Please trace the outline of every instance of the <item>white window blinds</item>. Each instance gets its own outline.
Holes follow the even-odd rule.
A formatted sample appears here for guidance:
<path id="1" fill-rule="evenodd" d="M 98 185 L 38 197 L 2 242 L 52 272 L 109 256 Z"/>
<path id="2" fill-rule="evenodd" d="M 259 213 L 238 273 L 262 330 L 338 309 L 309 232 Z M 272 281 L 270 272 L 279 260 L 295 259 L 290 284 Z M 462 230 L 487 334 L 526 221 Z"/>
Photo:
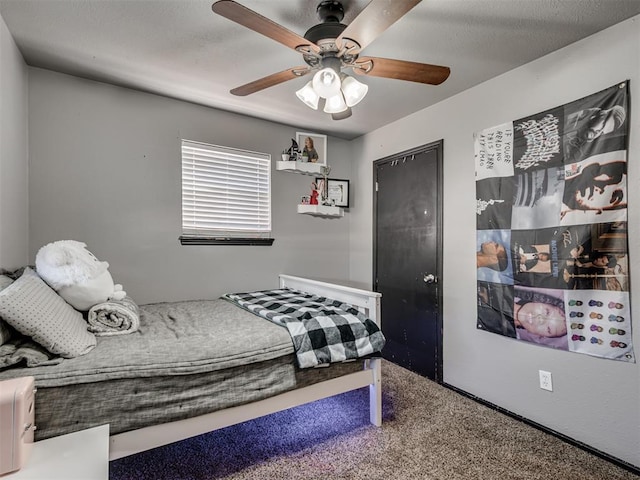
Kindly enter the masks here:
<path id="1" fill-rule="evenodd" d="M 269 238 L 271 230 L 271 195 L 270 186 L 271 158 L 269 154 L 252 152 L 225 147 L 183 140 L 182 145 L 182 224 L 183 236 L 213 237 Z"/>

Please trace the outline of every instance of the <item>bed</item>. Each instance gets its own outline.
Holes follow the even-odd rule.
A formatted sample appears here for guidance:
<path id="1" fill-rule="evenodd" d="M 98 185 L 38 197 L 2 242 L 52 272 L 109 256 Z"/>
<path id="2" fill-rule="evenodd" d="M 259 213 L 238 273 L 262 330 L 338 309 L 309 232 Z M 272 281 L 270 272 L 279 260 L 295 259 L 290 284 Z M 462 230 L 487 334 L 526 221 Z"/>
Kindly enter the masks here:
<path id="1" fill-rule="evenodd" d="M 301 368 L 299 347 L 284 327 L 253 314 L 250 306 L 234 304 L 223 298 L 213 300 L 161 303 L 141 306 L 140 329 L 132 335 L 98 337 L 97 345 L 90 353 L 52 365 L 0 370 L 0 380 L 30 375 L 36 378 L 36 441 L 108 423 L 110 427 L 110 461 L 309 402 L 369 386 L 371 423 L 380 427 L 382 420 L 379 352 L 346 361 Z M 359 289 L 287 275 L 279 275 L 279 289 L 313 295 L 351 305 L 372 322 L 378 323 L 380 315 L 380 294 Z M 216 310 L 215 320 L 209 313 Z M 241 337 L 243 342 L 231 340 Z"/>

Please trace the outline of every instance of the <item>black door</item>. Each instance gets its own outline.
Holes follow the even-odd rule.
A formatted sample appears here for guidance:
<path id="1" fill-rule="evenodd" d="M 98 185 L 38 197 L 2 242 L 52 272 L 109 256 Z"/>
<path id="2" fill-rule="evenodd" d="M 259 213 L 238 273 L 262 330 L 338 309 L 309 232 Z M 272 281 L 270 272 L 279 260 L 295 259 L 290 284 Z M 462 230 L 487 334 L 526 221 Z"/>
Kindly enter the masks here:
<path id="1" fill-rule="evenodd" d="M 382 294 L 381 309 L 381 323 L 387 342 L 383 352 L 383 357 L 438 382 L 442 383 L 442 343 L 441 294 L 439 281 L 441 277 L 441 203 L 442 141 L 379 160 L 374 163 L 374 289 Z"/>

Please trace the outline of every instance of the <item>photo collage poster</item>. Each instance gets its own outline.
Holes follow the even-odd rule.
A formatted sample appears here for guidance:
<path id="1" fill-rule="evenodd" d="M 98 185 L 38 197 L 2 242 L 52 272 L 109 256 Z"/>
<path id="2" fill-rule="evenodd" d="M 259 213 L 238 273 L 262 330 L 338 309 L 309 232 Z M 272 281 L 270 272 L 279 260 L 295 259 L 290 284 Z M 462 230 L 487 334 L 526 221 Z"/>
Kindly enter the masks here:
<path id="1" fill-rule="evenodd" d="M 631 332 L 627 222 L 627 153 L 629 116 L 629 81 L 624 82 L 568 104 L 474 133 L 474 148 L 477 210 L 477 329 L 552 348 L 635 363 Z"/>

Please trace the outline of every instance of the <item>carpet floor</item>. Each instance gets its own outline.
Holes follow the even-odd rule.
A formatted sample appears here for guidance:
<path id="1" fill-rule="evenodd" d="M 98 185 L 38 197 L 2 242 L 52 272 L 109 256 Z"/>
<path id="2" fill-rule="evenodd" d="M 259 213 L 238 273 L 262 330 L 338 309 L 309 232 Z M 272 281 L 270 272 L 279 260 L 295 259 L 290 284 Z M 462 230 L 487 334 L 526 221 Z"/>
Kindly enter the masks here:
<path id="1" fill-rule="evenodd" d="M 110 480 L 255 480 L 402 479 L 436 480 L 477 479 L 578 480 L 639 480 L 635 474 L 546 433 L 467 398 L 396 365 L 383 360 L 383 426 L 377 429 L 368 422 L 368 392 L 366 388 L 309 404 L 159 448 L 110 462 Z"/>

